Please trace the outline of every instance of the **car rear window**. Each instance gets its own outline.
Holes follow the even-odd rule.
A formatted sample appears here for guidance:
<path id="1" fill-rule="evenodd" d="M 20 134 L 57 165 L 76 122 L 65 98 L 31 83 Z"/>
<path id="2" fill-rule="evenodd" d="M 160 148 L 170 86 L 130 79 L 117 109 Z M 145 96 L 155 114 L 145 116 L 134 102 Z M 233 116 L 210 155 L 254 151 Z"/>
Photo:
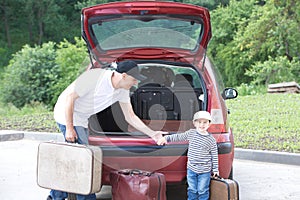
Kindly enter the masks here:
<path id="1" fill-rule="evenodd" d="M 203 30 L 202 22 L 192 19 L 182 19 L 163 16 L 147 16 L 147 18 L 137 20 L 134 16 L 117 16 L 119 18 L 106 20 L 99 18 L 90 20 L 90 27 L 93 33 L 95 42 L 99 45 L 100 49 L 107 50 L 125 48 L 150 47 L 171 48 L 176 48 L 194 50 L 198 47 L 198 41 L 200 41 Z"/>

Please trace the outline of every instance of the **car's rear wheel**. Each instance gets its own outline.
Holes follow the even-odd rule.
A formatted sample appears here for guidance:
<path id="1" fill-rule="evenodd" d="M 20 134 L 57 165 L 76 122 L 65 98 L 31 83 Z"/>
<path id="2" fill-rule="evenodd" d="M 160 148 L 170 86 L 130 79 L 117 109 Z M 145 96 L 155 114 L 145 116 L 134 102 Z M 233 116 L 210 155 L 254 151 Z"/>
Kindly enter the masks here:
<path id="1" fill-rule="evenodd" d="M 167 184 L 167 199 L 177 200 L 178 198 L 178 200 L 187 199 L 187 184 L 185 180 L 182 184 L 173 184 L 175 185 L 171 184 L 172 185 Z"/>
<path id="2" fill-rule="evenodd" d="M 232 181 L 233 177 L 233 167 L 232 165 L 231 169 L 228 179 L 231 179 Z"/>

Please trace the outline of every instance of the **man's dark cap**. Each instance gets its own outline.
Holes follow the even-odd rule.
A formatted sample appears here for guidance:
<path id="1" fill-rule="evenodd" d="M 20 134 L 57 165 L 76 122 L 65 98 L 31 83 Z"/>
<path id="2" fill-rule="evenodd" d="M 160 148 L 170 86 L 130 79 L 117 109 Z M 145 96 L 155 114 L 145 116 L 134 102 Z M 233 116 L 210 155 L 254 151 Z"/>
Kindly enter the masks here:
<path id="1" fill-rule="evenodd" d="M 136 63 L 136 62 L 130 60 L 128 61 L 123 61 L 119 63 L 118 63 L 116 71 L 120 73 L 125 73 L 135 78 L 136 79 L 141 81 L 146 79 L 146 77 L 140 74 L 140 72 L 137 64 Z"/>

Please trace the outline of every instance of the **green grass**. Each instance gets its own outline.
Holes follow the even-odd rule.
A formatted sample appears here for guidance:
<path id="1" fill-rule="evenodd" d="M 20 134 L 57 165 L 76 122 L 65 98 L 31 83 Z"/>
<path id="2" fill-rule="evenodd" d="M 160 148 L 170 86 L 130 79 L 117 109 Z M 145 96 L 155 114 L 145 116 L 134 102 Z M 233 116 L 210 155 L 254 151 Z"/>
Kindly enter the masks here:
<path id="1" fill-rule="evenodd" d="M 263 94 L 265 95 L 245 96 L 240 96 L 236 99 L 227 101 L 227 105 L 231 112 L 229 116 L 230 124 L 233 128 L 235 140 L 235 146 L 238 147 L 251 149 L 270 150 L 300 153 L 300 94 Z"/>
<path id="2" fill-rule="evenodd" d="M 12 105 L 6 105 L 0 104 L 0 130 L 21 130 L 25 131 L 48 132 L 58 132 L 56 124 L 53 118 L 53 113 L 44 106 L 40 104 L 36 103 L 32 105 L 28 105 L 21 109 L 18 109 Z"/>
<path id="3" fill-rule="evenodd" d="M 230 124 L 233 129 L 235 140 L 235 146 L 242 148 L 266 150 L 270 150 L 300 153 L 300 94 L 263 94 L 265 95 L 239 96 L 235 99 L 226 101 L 227 105 L 231 112 L 229 116 Z M 40 104 L 35 104 L 32 106 L 27 106 L 20 110 L 11 105 L 6 105 L 0 104 L 0 129 L 6 129 L 32 131 L 53 132 L 59 132 L 53 118 L 53 113 L 44 106 Z"/>

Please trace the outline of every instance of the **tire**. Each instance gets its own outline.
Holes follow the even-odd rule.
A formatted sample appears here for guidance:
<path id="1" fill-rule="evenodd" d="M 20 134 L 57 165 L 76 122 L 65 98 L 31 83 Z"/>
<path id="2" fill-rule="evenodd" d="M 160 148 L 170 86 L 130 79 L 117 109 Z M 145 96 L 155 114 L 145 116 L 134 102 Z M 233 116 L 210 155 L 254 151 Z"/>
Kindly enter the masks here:
<path id="1" fill-rule="evenodd" d="M 167 199 L 187 199 L 187 183 L 185 182 L 184 182 L 181 184 L 168 185 L 167 183 Z"/>
<path id="2" fill-rule="evenodd" d="M 231 169 L 228 179 L 234 180 L 233 179 L 233 167 L 232 165 Z"/>

